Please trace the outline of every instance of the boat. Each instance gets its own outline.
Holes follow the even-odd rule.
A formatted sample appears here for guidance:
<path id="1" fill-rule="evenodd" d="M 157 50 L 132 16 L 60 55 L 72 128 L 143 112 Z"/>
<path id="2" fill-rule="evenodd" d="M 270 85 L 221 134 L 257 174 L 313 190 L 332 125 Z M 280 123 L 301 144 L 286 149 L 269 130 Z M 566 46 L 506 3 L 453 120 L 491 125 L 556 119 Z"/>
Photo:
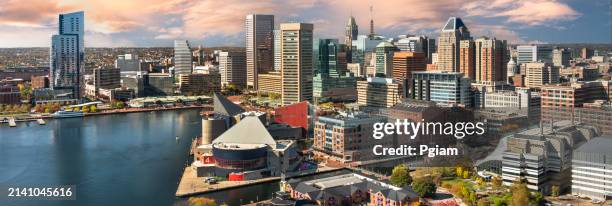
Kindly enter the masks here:
<path id="1" fill-rule="evenodd" d="M 84 116 L 83 112 L 77 111 L 58 111 L 50 115 L 54 118 L 65 118 L 78 117 L 82 117 Z"/>

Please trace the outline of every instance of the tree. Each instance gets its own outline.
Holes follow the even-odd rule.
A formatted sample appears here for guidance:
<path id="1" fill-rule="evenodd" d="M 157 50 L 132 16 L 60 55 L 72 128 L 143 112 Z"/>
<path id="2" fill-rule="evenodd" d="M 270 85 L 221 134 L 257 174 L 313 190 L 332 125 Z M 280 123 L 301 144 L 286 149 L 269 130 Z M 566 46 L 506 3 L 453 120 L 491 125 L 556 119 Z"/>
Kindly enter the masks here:
<path id="1" fill-rule="evenodd" d="M 476 205 L 479 206 L 490 206 L 491 204 L 487 198 L 482 198 L 480 199 L 479 199 Z"/>
<path id="2" fill-rule="evenodd" d="M 268 97 L 273 100 L 277 100 L 281 98 L 279 97 L 282 95 L 275 93 L 270 93 L 269 92 Z"/>
<path id="3" fill-rule="evenodd" d="M 559 186 L 557 185 L 553 185 L 551 189 L 552 190 L 551 192 L 553 197 L 558 197 L 559 195 Z"/>
<path id="4" fill-rule="evenodd" d="M 95 105 L 91 105 L 89 109 L 89 111 L 94 113 L 97 112 L 97 107 Z"/>
<path id="5" fill-rule="evenodd" d="M 540 192 L 536 192 L 531 196 L 530 201 L 532 205 L 539 205 L 544 201 L 544 197 L 542 193 Z"/>
<path id="6" fill-rule="evenodd" d="M 511 205 L 516 206 L 521 205 L 527 205 L 529 204 L 529 200 L 530 194 L 528 189 L 525 183 L 518 182 L 514 182 L 516 183 L 513 183 L 511 191 L 512 191 Z"/>
<path id="7" fill-rule="evenodd" d="M 470 203 L 476 203 L 477 201 L 477 196 L 475 192 L 471 192 L 469 195 L 468 199 Z"/>
<path id="8" fill-rule="evenodd" d="M 434 195 L 435 193 L 437 188 L 434 182 L 433 182 L 431 178 L 418 178 L 420 179 L 416 179 L 412 185 L 413 190 L 421 197 L 430 197 Z"/>
<path id="9" fill-rule="evenodd" d="M 498 188 L 501 187 L 502 183 L 502 181 L 500 177 L 495 176 L 495 178 L 494 176 L 491 180 L 493 186 Z"/>
<path id="10" fill-rule="evenodd" d="M 463 170 L 463 175 L 462 175 L 464 179 L 470 178 L 469 177 L 469 171 L 465 170 L 464 172 Z"/>
<path id="11" fill-rule="evenodd" d="M 192 197 L 188 199 L 189 206 L 216 206 L 216 204 L 214 200 L 208 198 L 200 197 Z"/>
<path id="12" fill-rule="evenodd" d="M 88 113 L 89 111 L 89 107 L 87 106 L 82 106 L 81 111 L 85 112 L 83 113 Z"/>
<path id="13" fill-rule="evenodd" d="M 410 172 L 409 167 L 403 164 L 399 165 L 395 166 L 393 170 L 392 169 L 392 174 L 390 178 L 391 183 L 396 186 L 401 187 L 403 187 L 411 184 L 412 182 L 412 177 L 410 176 Z"/>
<path id="14" fill-rule="evenodd" d="M 463 173 L 463 168 L 461 166 L 457 166 L 456 169 L 456 173 L 457 177 L 462 177 Z"/>

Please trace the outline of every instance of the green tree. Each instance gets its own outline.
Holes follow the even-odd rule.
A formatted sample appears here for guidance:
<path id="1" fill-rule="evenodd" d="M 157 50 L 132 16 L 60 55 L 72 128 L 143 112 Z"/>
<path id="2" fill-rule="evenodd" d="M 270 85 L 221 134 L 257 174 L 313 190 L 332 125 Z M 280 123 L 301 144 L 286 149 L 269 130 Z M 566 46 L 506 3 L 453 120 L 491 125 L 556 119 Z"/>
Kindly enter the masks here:
<path id="1" fill-rule="evenodd" d="M 412 185 L 413 190 L 421 197 L 432 197 L 435 193 L 437 188 L 435 184 L 431 178 L 418 178 L 420 179 L 416 179 Z"/>
<path id="2" fill-rule="evenodd" d="M 97 107 L 95 105 L 91 105 L 89 109 L 89 111 L 93 113 L 97 112 Z"/>
<path id="3" fill-rule="evenodd" d="M 529 201 L 530 193 L 525 183 L 517 182 L 513 183 L 511 190 L 512 192 L 511 206 L 519 206 L 528 205 Z"/>
<path id="4" fill-rule="evenodd" d="M 469 196 L 468 198 L 469 202 L 473 204 L 477 202 L 477 196 L 475 192 L 470 192 Z"/>
<path id="5" fill-rule="evenodd" d="M 532 205 L 539 205 L 544 201 L 544 197 L 542 193 L 540 192 L 536 192 L 531 196 L 530 201 Z"/>
<path id="6" fill-rule="evenodd" d="M 413 180 L 412 179 L 409 168 L 405 164 L 401 164 L 396 166 L 395 166 L 393 170 L 392 169 L 392 174 L 390 178 L 391 183 L 396 186 L 401 187 L 403 187 L 411 184 Z"/>
<path id="7" fill-rule="evenodd" d="M 464 179 L 465 179 L 469 178 L 469 171 L 465 170 L 464 170 L 462 175 Z"/>
<path id="8" fill-rule="evenodd" d="M 559 195 L 559 186 L 557 185 L 553 185 L 551 189 L 552 190 L 551 192 L 553 197 L 558 197 Z"/>

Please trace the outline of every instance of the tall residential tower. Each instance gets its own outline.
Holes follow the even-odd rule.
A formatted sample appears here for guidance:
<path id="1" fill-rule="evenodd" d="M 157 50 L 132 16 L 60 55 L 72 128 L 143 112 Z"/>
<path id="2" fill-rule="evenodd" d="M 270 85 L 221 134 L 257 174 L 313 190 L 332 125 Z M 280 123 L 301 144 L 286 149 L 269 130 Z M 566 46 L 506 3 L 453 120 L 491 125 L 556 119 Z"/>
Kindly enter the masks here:
<path id="1" fill-rule="evenodd" d="M 84 70 L 84 12 L 80 11 L 81 12 L 68 13 L 59 15 L 59 34 L 53 35 L 52 38 L 52 43 L 50 51 L 50 75 L 49 73 L 51 88 L 54 89 L 72 89 L 74 99 L 81 96 L 82 79 L 82 74 Z"/>

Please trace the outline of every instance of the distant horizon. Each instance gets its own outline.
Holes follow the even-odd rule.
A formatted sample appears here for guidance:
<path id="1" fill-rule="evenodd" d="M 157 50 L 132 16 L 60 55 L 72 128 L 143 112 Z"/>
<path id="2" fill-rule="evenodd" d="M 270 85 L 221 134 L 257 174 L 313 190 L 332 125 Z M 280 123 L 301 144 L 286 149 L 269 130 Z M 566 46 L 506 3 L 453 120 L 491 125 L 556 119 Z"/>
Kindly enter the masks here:
<path id="1" fill-rule="evenodd" d="M 606 45 L 612 47 L 612 43 L 538 43 L 536 44 L 508 44 L 513 46 L 520 45 L 581 45 L 602 46 Z M 169 46 L 144 46 L 122 47 L 85 47 L 86 49 L 91 48 L 173 48 L 172 44 Z M 222 45 L 218 46 L 206 46 L 201 47 L 204 49 L 209 48 L 245 48 L 244 46 L 225 46 Z M 0 49 L 18 49 L 39 48 L 49 48 L 51 47 L 39 46 L 36 46 L 32 47 L 0 47 Z M 193 49 L 198 48 L 191 45 L 192 50 Z"/>
<path id="2" fill-rule="evenodd" d="M 606 0 L 581 1 L 569 0 L 533 0 L 525 1 L 503 0 L 438 0 L 434 1 L 416 0 L 359 1 L 343 0 L 318 1 L 314 0 L 300 0 L 288 2 L 276 0 L 251 1 L 237 0 L 218 1 L 210 0 L 182 0 L 178 1 L 154 0 L 132 0 L 128 1 L 108 0 L 91 0 L 83 1 L 61 0 L 27 0 L 23 1 L 9 1 L 4 4 L 0 16 L 0 47 L 7 48 L 47 47 L 50 43 L 50 37 L 57 32 L 58 14 L 79 11 L 85 11 L 85 43 L 93 48 L 144 47 L 163 47 L 172 45 L 173 39 L 187 39 L 195 45 L 214 46 L 244 46 L 244 26 L 245 16 L 249 14 L 275 14 L 275 25 L 285 22 L 305 22 L 314 24 L 315 37 L 343 39 L 345 26 L 350 16 L 354 16 L 359 27 L 360 34 L 369 34 L 369 20 L 373 17 L 375 33 L 388 37 L 393 37 L 403 34 L 426 35 L 434 38 L 438 37 L 440 29 L 449 17 L 456 16 L 462 18 L 473 36 L 486 36 L 506 40 L 511 44 L 536 43 L 563 44 L 577 42 L 608 44 L 612 42 L 612 4 Z M 373 14 L 368 10 L 373 5 Z"/>

